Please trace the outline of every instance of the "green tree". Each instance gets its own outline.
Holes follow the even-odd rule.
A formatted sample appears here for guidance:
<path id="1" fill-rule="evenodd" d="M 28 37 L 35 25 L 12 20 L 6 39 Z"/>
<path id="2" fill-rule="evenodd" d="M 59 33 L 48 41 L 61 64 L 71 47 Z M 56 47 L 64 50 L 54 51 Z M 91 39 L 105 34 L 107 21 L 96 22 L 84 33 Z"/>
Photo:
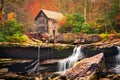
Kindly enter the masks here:
<path id="1" fill-rule="evenodd" d="M 4 33 L 6 33 L 6 35 L 12 36 L 13 34 L 18 33 L 23 33 L 24 32 L 23 29 L 23 25 L 22 24 L 18 24 L 15 20 L 9 20 L 5 22 L 5 26 Z"/>
<path id="2" fill-rule="evenodd" d="M 59 28 L 59 32 L 72 32 L 73 28 L 75 30 L 74 28 L 81 25 L 82 22 L 84 22 L 84 19 L 82 14 L 78 12 L 71 14 L 66 14 L 65 17 L 65 23 L 59 26 L 62 26 Z"/>
<path id="3" fill-rule="evenodd" d="M 97 28 L 99 28 L 99 32 L 102 33 L 107 33 L 105 34 L 113 32 L 114 30 L 114 32 L 119 30 L 116 24 L 116 16 L 118 15 L 120 6 L 119 7 L 120 1 L 120 0 L 116 0 L 110 1 L 111 0 L 107 0 L 103 2 L 102 3 L 100 6 L 101 9 L 98 15 L 97 16 L 96 21 L 98 25 L 99 23 L 99 27 Z"/>
<path id="4" fill-rule="evenodd" d="M 25 27 L 24 27 L 26 30 L 26 32 L 32 31 L 34 27 L 33 26 L 34 21 L 28 13 L 28 9 L 26 9 L 26 4 L 28 0 L 0 0 L 0 20 L 7 20 L 7 14 L 11 13 L 12 12 L 16 14 L 16 20 L 21 23 L 24 24 Z"/>
<path id="5" fill-rule="evenodd" d="M 118 32 L 120 28 L 117 26 L 116 20 L 116 16 L 119 14 L 120 10 L 120 0 L 113 0 L 112 3 L 112 5 L 108 14 L 107 18 L 108 20 L 108 24 L 111 28 L 110 32 L 111 31 L 113 30 L 117 32 Z"/>
<path id="6" fill-rule="evenodd" d="M 2 23 L 0 23 L 0 42 L 7 42 L 5 41 L 10 42 L 21 42 L 25 41 L 26 37 L 24 36 L 24 32 L 23 25 L 18 23 L 14 20 L 10 20 L 6 21 Z"/>
<path id="7" fill-rule="evenodd" d="M 88 23 L 84 23 L 84 19 L 83 15 L 79 12 L 75 12 L 77 13 L 70 14 L 66 14 L 65 17 L 65 23 L 59 26 L 62 26 L 59 28 L 59 32 L 65 33 L 66 32 L 79 33 L 89 33 L 89 34 L 93 33 L 97 33 L 97 30 L 92 28 L 92 25 Z"/>

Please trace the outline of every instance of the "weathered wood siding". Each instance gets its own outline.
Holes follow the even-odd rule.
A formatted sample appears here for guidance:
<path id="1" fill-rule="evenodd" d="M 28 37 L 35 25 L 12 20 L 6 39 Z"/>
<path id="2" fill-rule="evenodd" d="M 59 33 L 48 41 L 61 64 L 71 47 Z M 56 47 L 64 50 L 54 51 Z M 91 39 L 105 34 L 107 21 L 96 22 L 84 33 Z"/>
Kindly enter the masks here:
<path id="1" fill-rule="evenodd" d="M 48 23 L 49 29 L 49 34 L 52 35 L 53 35 L 53 30 L 57 31 L 56 30 L 56 24 L 57 26 L 56 21 L 49 19 Z"/>
<path id="2" fill-rule="evenodd" d="M 57 30 L 58 24 L 57 26 L 57 21 L 53 19 L 48 18 L 44 13 L 44 12 L 41 11 L 38 15 L 35 21 L 36 26 L 36 30 L 37 32 L 42 34 L 43 33 L 47 33 L 51 36 L 53 36 L 53 35 L 58 33 Z M 52 32 L 55 31 L 55 33 Z"/>
<path id="3" fill-rule="evenodd" d="M 48 30 L 49 32 L 48 27 L 48 18 L 45 16 L 46 15 L 41 12 L 37 18 L 36 21 L 36 31 L 40 33 L 45 33 L 43 32 L 49 33 Z"/>

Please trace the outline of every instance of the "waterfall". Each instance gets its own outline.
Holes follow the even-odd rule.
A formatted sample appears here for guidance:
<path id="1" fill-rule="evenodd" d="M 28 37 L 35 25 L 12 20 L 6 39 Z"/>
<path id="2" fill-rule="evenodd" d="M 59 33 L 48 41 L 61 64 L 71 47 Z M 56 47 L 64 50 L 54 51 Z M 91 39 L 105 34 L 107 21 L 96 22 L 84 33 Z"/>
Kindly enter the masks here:
<path id="1" fill-rule="evenodd" d="M 38 46 L 38 62 L 40 65 L 40 46 Z"/>
<path id="2" fill-rule="evenodd" d="M 118 46 L 117 45 L 118 54 L 115 56 L 116 62 L 114 67 L 112 67 L 111 71 L 114 73 L 120 74 L 120 47 Z"/>
<path id="3" fill-rule="evenodd" d="M 73 50 L 73 54 L 67 58 L 64 59 L 59 61 L 58 63 L 59 71 L 65 71 L 70 68 L 71 68 L 74 62 L 79 61 L 77 60 L 83 58 L 83 55 L 81 51 L 81 46 L 78 47 L 77 45 Z"/>
<path id="4" fill-rule="evenodd" d="M 120 47 L 118 45 L 117 49 L 118 51 L 118 55 L 116 57 L 116 64 L 119 65 L 120 65 Z"/>
<path id="5" fill-rule="evenodd" d="M 116 64 L 114 69 L 115 73 L 120 73 L 120 47 L 118 46 L 117 45 L 118 55 L 116 55 Z"/>
<path id="6" fill-rule="evenodd" d="M 27 71 L 28 73 L 32 73 L 40 70 L 40 46 L 38 46 L 37 58 L 38 59 L 29 65 L 30 66 L 25 67 L 25 69 L 29 69 Z"/>

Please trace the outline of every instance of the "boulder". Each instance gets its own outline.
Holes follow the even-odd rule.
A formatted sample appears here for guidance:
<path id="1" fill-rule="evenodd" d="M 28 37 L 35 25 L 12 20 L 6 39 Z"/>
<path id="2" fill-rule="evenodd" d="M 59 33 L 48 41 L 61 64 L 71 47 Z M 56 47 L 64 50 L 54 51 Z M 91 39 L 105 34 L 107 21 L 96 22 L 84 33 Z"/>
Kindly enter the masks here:
<path id="1" fill-rule="evenodd" d="M 102 39 L 99 35 L 93 34 L 88 36 L 89 38 L 90 43 L 101 41 Z"/>
<path id="2" fill-rule="evenodd" d="M 55 38 L 56 42 L 61 43 L 67 43 L 80 44 L 86 44 L 96 42 L 103 40 L 102 39 L 99 35 L 93 34 L 90 35 L 86 34 L 77 34 L 69 33 L 65 33 L 63 34 L 55 35 Z"/>
<path id="3" fill-rule="evenodd" d="M 72 68 L 70 69 L 64 74 L 67 78 L 71 80 L 75 79 L 80 80 L 91 80 L 91 78 L 96 78 L 93 76 L 95 76 L 98 70 L 101 65 L 100 64 L 103 58 L 103 53 L 99 53 L 101 54 L 98 54 L 92 57 L 88 58 L 86 58 L 74 64 Z"/>
<path id="4" fill-rule="evenodd" d="M 60 34 L 55 36 L 55 39 L 57 43 L 71 43 L 75 41 L 76 37 L 76 35 L 71 33 L 68 33 L 64 34 Z"/>

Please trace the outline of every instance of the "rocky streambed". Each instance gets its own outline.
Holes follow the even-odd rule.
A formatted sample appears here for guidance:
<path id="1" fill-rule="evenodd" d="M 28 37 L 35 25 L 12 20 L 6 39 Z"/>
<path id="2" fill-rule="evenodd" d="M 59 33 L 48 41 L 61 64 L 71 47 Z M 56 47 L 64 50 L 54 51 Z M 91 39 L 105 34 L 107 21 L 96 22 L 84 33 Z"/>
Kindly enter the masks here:
<path id="1" fill-rule="evenodd" d="M 44 71 L 36 72 L 29 74 L 28 74 L 26 69 L 25 71 L 25 67 L 31 64 L 32 62 L 33 64 L 33 60 L 18 59 L 4 58 L 0 58 L 0 80 L 42 80 L 43 77 L 49 74 L 50 74 L 50 72 L 48 73 Z"/>
<path id="2" fill-rule="evenodd" d="M 82 59 L 84 60 L 78 61 L 78 62 L 74 64 L 74 66 L 63 75 L 54 73 L 55 72 L 50 72 L 44 71 L 43 73 L 43 71 L 30 74 L 26 73 L 23 71 L 24 72 L 18 71 L 10 71 L 10 66 L 12 66 L 17 63 L 21 64 L 22 66 L 24 62 L 25 63 L 29 63 L 32 61 L 30 60 L 23 60 L 7 59 L 0 59 L 0 80 L 120 80 L 120 74 L 105 74 L 102 72 L 101 72 L 103 69 L 105 67 L 103 62 L 100 61 L 103 59 L 103 58 L 101 54 L 99 55 L 97 55 L 93 57 Z M 18 65 L 17 67 L 18 69 L 25 68 Z M 90 61 L 92 60 L 94 59 L 94 61 Z M 99 62 L 99 66 L 98 64 Z M 24 66 L 26 66 L 25 64 Z M 101 68 L 98 68 L 99 67 Z"/>
<path id="3" fill-rule="evenodd" d="M 38 58 L 33 56 L 34 58 L 35 59 L 29 58 L 31 59 L 23 59 L 26 58 L 22 55 L 19 56 L 22 56 L 23 57 L 18 59 L 8 58 L 1 58 L 0 61 L 0 79 L 3 80 L 68 80 L 66 79 L 70 77 L 66 75 L 71 73 L 70 72 L 74 73 L 70 75 L 75 75 L 75 73 L 71 71 L 74 71 L 74 68 L 78 70 L 79 71 L 82 69 L 85 69 L 83 72 L 79 72 L 80 76 L 77 73 L 73 80 L 83 80 L 83 77 L 84 76 L 88 73 L 91 72 L 88 70 L 92 67 L 95 67 L 94 70 L 90 70 L 92 71 L 95 72 L 94 78 L 92 80 L 120 80 L 120 74 L 116 73 L 111 73 L 112 70 L 108 68 L 113 67 L 116 63 L 116 57 L 114 56 L 118 55 L 117 46 L 120 46 L 120 40 L 118 39 L 113 39 L 115 40 L 111 40 L 88 44 L 78 44 L 76 45 L 82 46 L 82 52 L 83 52 L 85 56 L 84 58 L 87 58 L 87 60 L 84 60 L 83 58 L 83 66 L 84 66 L 85 61 L 91 61 L 87 63 L 90 63 L 95 61 L 93 60 L 88 60 L 92 57 L 98 54 L 99 53 L 103 52 L 104 55 L 103 56 L 102 60 L 104 63 L 99 65 L 101 65 L 103 67 L 102 70 L 98 70 L 99 66 L 95 64 L 90 64 L 93 66 L 89 66 L 85 67 L 82 68 L 81 65 L 77 67 L 72 67 L 65 75 L 55 74 L 53 73 L 58 70 L 56 66 L 58 61 L 62 59 L 67 57 L 72 54 L 73 49 L 75 45 L 71 45 L 65 44 L 66 45 L 61 44 L 57 45 L 58 44 L 44 44 L 45 47 L 45 45 L 48 47 L 48 46 L 53 48 L 55 49 L 47 48 L 46 47 L 44 51 L 43 49 L 43 53 L 50 51 L 48 52 L 51 52 L 46 54 L 48 55 L 51 55 L 52 57 L 49 56 L 47 57 L 42 58 L 45 54 L 40 58 L 42 59 L 40 63 L 43 64 L 41 65 L 50 69 L 48 69 L 39 71 L 39 72 L 32 73 L 30 74 L 26 73 L 25 69 L 23 69 L 27 66 L 31 65 L 31 64 Z M 3 48 L 7 47 L 8 48 L 12 47 L 9 45 L 11 45 L 15 48 L 22 47 L 27 48 L 31 47 L 30 49 L 31 51 L 31 48 L 35 48 L 34 53 L 37 53 L 37 47 L 42 45 L 40 44 L 39 46 L 38 44 L 32 45 L 32 47 L 28 45 L 24 45 L 18 44 L 5 43 L 5 45 L 4 46 L 1 42 L 2 47 L 1 51 L 4 52 L 6 52 L 9 50 L 4 51 Z M 13 51 L 15 52 L 19 51 L 17 49 Z M 81 77 L 82 74 L 82 77 L 81 79 L 77 77 Z M 54 56 L 56 53 L 57 55 L 58 56 Z M 63 49 L 67 47 L 67 49 Z M 101 61 L 101 59 L 99 56 L 98 59 L 100 58 Z M 81 60 L 80 65 L 82 62 Z M 17 54 L 18 57 L 19 54 Z M 83 73 L 85 74 L 83 75 L 82 73 Z M 85 80 L 87 80 L 88 79 L 84 79 Z M 52 55 L 50 54 L 55 54 Z M 80 62 L 76 63 L 77 64 Z M 112 65 L 107 65 L 110 64 Z M 118 69 L 119 71 L 119 66 Z M 26 54 L 26 51 L 25 52 Z M 70 52 L 67 52 L 68 51 Z M 1 52 L 0 53 L 2 54 Z M 64 55 L 65 54 L 67 55 Z M 89 79 L 88 80 L 91 80 Z"/>

